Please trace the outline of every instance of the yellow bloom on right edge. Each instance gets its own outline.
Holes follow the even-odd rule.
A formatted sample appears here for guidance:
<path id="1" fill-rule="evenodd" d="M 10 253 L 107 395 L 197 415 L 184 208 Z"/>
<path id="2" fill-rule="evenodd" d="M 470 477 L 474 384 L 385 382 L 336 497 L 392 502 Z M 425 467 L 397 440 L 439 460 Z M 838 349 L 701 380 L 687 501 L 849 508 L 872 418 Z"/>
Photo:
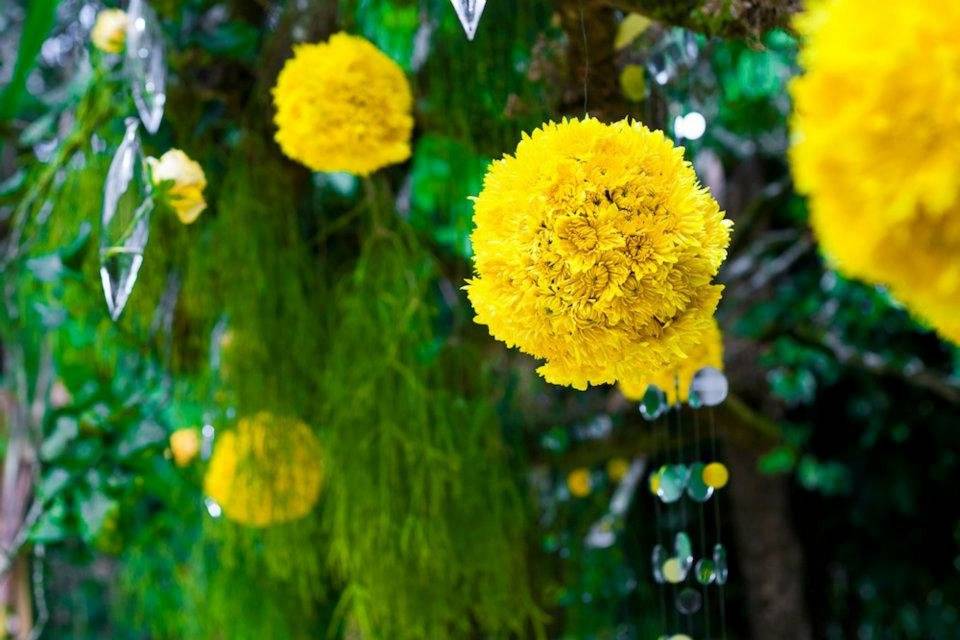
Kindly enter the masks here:
<path id="1" fill-rule="evenodd" d="M 411 112 L 413 100 L 408 81 L 399 65 L 364 38 L 337 32 L 325 43 L 297 45 L 279 75 L 273 94 L 276 109 L 277 141 L 285 155 L 315 171 L 340 172 L 367 175 L 385 166 L 406 160 L 410 155 L 410 138 L 414 122 Z"/>
<path id="2" fill-rule="evenodd" d="M 478 323 L 488 325 L 491 335 L 546 362 L 537 371 L 549 382 L 578 388 L 646 376 L 675 366 L 703 340 L 723 289 L 712 282 L 725 258 L 731 224 L 683 156 L 683 152 L 660 132 L 626 120 L 609 125 L 588 117 L 547 123 L 521 140 L 514 155 L 492 162 L 475 203 L 473 242 L 475 275 L 466 286 Z"/>
<path id="3" fill-rule="evenodd" d="M 809 195 L 812 226 L 826 254 L 848 275 L 890 287 L 891 293 L 948 339 L 960 344 L 960 2 L 949 0 L 877 3 L 871 0 L 817 0 L 796 24 L 806 43 L 799 59 L 807 72 L 792 83 L 791 91 L 794 99 L 792 166 L 798 188 Z"/>
<path id="4" fill-rule="evenodd" d="M 294 419 L 277 417 L 264 411 L 252 417 L 241 419 L 234 430 L 219 435 L 205 476 L 204 487 L 206 494 L 221 506 L 226 517 L 241 524 L 260 527 L 298 519 L 308 514 L 318 500 L 324 479 L 320 445 L 313 431 L 306 424 Z"/>
<path id="5" fill-rule="evenodd" d="M 701 342 L 689 351 L 688 357 L 672 368 L 664 370 L 652 376 L 640 378 L 624 379 L 620 381 L 620 390 L 626 398 L 632 401 L 638 401 L 642 399 L 649 385 L 653 385 L 665 392 L 668 403 L 673 406 L 677 400 L 677 389 L 679 385 L 679 399 L 682 403 L 687 401 L 691 384 L 695 374 L 704 367 L 712 367 L 719 370 L 723 370 L 723 349 L 722 336 L 716 320 L 711 319 L 708 330 L 704 332 Z"/>

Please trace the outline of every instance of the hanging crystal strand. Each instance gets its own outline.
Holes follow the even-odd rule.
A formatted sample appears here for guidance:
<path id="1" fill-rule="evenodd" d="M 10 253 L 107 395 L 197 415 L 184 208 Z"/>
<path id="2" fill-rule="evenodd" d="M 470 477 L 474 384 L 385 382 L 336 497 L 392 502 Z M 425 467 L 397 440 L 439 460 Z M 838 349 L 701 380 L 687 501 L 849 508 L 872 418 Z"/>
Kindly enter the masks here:
<path id="1" fill-rule="evenodd" d="M 467 36 L 468 40 L 473 40 L 481 17 L 485 7 L 486 0 L 451 0 L 459 20 Z"/>
<path id="2" fill-rule="evenodd" d="M 651 562 L 652 574 L 657 587 L 661 618 L 661 629 L 666 630 L 667 626 L 667 597 L 663 567 L 667 559 L 664 543 L 663 530 L 664 525 L 663 508 L 659 494 L 659 482 L 660 472 L 656 469 L 651 472 L 649 479 L 650 491 L 654 500 L 656 536 L 657 541 L 651 553 Z M 655 422 L 652 426 L 655 436 L 655 448 L 659 452 L 664 450 L 660 421 L 655 418 L 648 418 L 642 402 L 641 404 L 640 411 L 644 418 Z"/>
<path id="3" fill-rule="evenodd" d="M 145 128 L 151 134 L 156 133 L 162 120 L 166 97 L 165 92 L 166 70 L 164 55 L 163 37 L 157 16 L 145 0 L 131 0 L 128 11 L 127 44 L 126 48 L 125 71 L 130 83 L 135 105 Z"/>
<path id="4" fill-rule="evenodd" d="M 126 121 L 126 132 L 111 162 L 105 183 L 101 219 L 100 248 L 100 274 L 108 310 L 112 319 L 117 320 L 122 312 L 134 287 L 143 259 L 143 252 L 148 240 L 150 215 L 153 208 L 152 189 L 140 145 L 138 133 L 138 120 L 129 117 Z"/>

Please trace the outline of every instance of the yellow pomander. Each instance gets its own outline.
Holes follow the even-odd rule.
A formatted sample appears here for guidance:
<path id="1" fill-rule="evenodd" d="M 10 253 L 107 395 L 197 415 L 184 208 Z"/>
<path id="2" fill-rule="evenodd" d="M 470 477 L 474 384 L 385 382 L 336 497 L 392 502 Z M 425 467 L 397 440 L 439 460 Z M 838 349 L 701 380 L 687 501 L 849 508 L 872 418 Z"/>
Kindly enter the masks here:
<path id="1" fill-rule="evenodd" d="M 791 84 L 793 103 L 791 162 L 798 189 L 809 195 L 812 227 L 824 251 L 845 274 L 883 285 L 921 319 L 927 321 L 948 339 L 960 343 L 960 170 L 960 115 L 960 82 L 956 81 L 960 58 L 960 4 L 954 0 L 884 3 L 882 11 L 870 0 L 815 0 L 795 23 L 805 42 L 800 61 L 806 72 Z"/>
<path id="2" fill-rule="evenodd" d="M 205 173 L 200 165 L 180 149 L 169 149 L 158 159 L 151 157 L 147 158 L 152 183 L 158 190 L 158 196 L 174 211 L 181 223 L 186 224 L 193 223 L 207 206 L 203 193 L 206 186 Z"/>
<path id="3" fill-rule="evenodd" d="M 583 497 L 588 496 L 592 488 L 592 483 L 589 470 L 584 468 L 578 468 L 569 473 L 567 479 L 567 486 L 572 496 L 579 497 Z"/>
<path id="4" fill-rule="evenodd" d="M 679 385 L 679 400 L 685 403 L 688 399 L 689 391 L 694 375 L 703 367 L 712 367 L 722 371 L 723 363 L 723 345 L 721 332 L 715 320 L 711 319 L 698 344 L 690 349 L 686 358 L 670 369 L 665 370 L 647 378 L 634 378 L 620 380 L 620 389 L 624 396 L 631 401 L 641 401 L 649 385 L 653 385 L 663 390 L 670 405 L 677 403 L 677 389 Z"/>
<path id="5" fill-rule="evenodd" d="M 97 14 L 95 22 L 90 34 L 91 41 L 96 48 L 107 53 L 117 54 L 124 50 L 128 20 L 127 15 L 122 9 L 104 9 Z"/>
<path id="6" fill-rule="evenodd" d="M 629 471 L 630 465 L 626 459 L 619 457 L 608 460 L 607 467 L 607 473 L 610 479 L 615 482 L 618 482 L 624 478 Z"/>
<path id="7" fill-rule="evenodd" d="M 662 133 L 625 120 L 609 125 L 589 117 L 546 124 L 521 140 L 514 155 L 492 162 L 475 203 L 473 242 L 475 275 L 466 285 L 479 324 L 487 325 L 492 336 L 546 361 L 537 371 L 549 382 L 578 388 L 646 376 L 674 366 L 702 340 L 723 289 L 711 282 L 725 257 L 730 225 L 683 155 Z"/>
<path id="8" fill-rule="evenodd" d="M 716 462 L 712 462 L 705 466 L 702 473 L 702 477 L 704 484 L 715 489 L 721 489 L 726 486 L 729 480 L 729 471 L 722 463 Z"/>
<path id="9" fill-rule="evenodd" d="M 197 455 L 200 449 L 200 438 L 196 429 L 192 428 L 182 428 L 175 431 L 170 435 L 169 442 L 170 449 L 174 460 L 177 466 L 184 467 L 188 465 Z"/>
<path id="10" fill-rule="evenodd" d="M 683 574 L 680 562 L 678 558 L 670 558 L 662 565 L 662 574 L 667 583 L 676 584 L 683 581 Z"/>
<path id="11" fill-rule="evenodd" d="M 338 32 L 325 43 L 298 45 L 280 73 L 273 94 L 276 111 L 275 122 L 277 126 L 276 140 L 286 155 L 315 171 L 342 172 L 367 175 L 385 166 L 404 161 L 410 156 L 410 138 L 414 122 L 411 112 L 413 101 L 409 84 L 401 68 L 366 39 Z"/>
<path id="12" fill-rule="evenodd" d="M 638 102 L 643 100 L 646 96 L 647 87 L 645 70 L 641 65 L 633 64 L 625 66 L 620 75 L 620 83 L 621 91 L 625 97 L 632 101 Z"/>
<path id="13" fill-rule="evenodd" d="M 661 479 L 659 470 L 655 472 L 651 473 L 648 480 L 650 492 L 655 495 L 659 494 L 660 483 Z"/>
<path id="14" fill-rule="evenodd" d="M 262 411 L 251 418 L 240 419 L 235 429 L 218 436 L 205 478 L 204 488 L 208 496 L 221 506 L 226 517 L 241 524 L 260 527 L 298 519 L 308 514 L 317 502 L 323 483 L 323 461 L 319 442 L 311 429 L 296 419 L 276 417 Z"/>

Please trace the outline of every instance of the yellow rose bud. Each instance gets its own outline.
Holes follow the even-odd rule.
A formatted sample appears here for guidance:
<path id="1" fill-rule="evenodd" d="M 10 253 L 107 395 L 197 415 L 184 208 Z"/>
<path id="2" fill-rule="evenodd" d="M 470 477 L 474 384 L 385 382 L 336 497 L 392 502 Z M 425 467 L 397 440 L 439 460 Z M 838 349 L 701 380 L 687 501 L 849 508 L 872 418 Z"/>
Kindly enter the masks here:
<path id="1" fill-rule="evenodd" d="M 589 469 L 579 468 L 570 472 L 567 479 L 567 485 L 571 494 L 576 497 L 585 497 L 590 493 L 592 486 Z"/>
<path id="2" fill-rule="evenodd" d="M 91 41 L 96 48 L 107 53 L 117 54 L 123 50 L 125 43 L 128 18 L 126 13 L 119 9 L 103 9 L 98 14 L 90 35 Z"/>
<path id="3" fill-rule="evenodd" d="M 156 187 L 161 190 L 162 196 L 183 224 L 189 224 L 195 221 L 206 207 L 203 191 L 206 186 L 205 175 L 200 165 L 179 149 L 170 149 L 158 159 L 150 157 L 147 161 L 151 171 L 151 180 Z"/>
<path id="4" fill-rule="evenodd" d="M 177 466 L 184 467 L 188 465 L 196 456 L 199 452 L 200 448 L 200 439 L 197 430 L 192 428 L 181 428 L 172 433 L 169 439 L 170 448 L 175 462 Z"/>

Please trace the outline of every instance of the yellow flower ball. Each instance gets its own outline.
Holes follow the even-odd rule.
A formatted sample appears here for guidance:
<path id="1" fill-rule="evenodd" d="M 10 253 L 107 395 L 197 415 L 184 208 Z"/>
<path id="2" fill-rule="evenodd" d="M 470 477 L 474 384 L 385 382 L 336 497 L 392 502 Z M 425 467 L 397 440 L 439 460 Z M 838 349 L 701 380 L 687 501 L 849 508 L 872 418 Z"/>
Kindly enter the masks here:
<path id="1" fill-rule="evenodd" d="M 615 482 L 618 482 L 626 476 L 630 468 L 630 464 L 629 461 L 621 457 L 613 458 L 607 462 L 607 473 L 610 479 Z"/>
<path id="2" fill-rule="evenodd" d="M 315 171 L 339 172 L 367 175 L 385 166 L 403 161 L 410 156 L 410 139 L 413 126 L 411 90 L 402 69 L 366 39 L 338 32 L 325 43 L 298 45 L 280 73 L 273 94 L 276 110 L 275 122 L 278 128 L 276 140 L 286 155 Z"/>
<path id="3" fill-rule="evenodd" d="M 207 206 L 202 192 L 206 187 L 206 180 L 203 168 L 180 149 L 170 149 L 158 159 L 151 157 L 147 158 L 152 182 L 159 192 L 160 198 L 170 206 L 183 224 L 193 223 Z"/>
<path id="4" fill-rule="evenodd" d="M 585 468 L 578 468 L 569 473 L 567 479 L 567 486 L 572 496 L 579 497 L 585 497 L 589 494 L 592 488 L 592 483 L 589 470 Z"/>
<path id="5" fill-rule="evenodd" d="M 690 350 L 686 358 L 670 368 L 649 377 L 624 379 L 620 381 L 620 389 L 624 396 L 631 401 L 638 401 L 642 399 L 649 385 L 653 385 L 664 391 L 670 405 L 677 403 L 677 388 L 679 384 L 679 401 L 687 402 L 691 383 L 695 374 L 704 367 L 712 367 L 722 371 L 723 349 L 722 337 L 718 324 L 712 318 L 707 329 L 701 337 L 701 341 Z"/>
<path id="6" fill-rule="evenodd" d="M 713 462 L 706 465 L 702 472 L 702 481 L 708 486 L 715 489 L 721 489 L 726 486 L 729 480 L 729 472 L 724 464 L 717 462 Z"/>
<path id="7" fill-rule="evenodd" d="M 661 478 L 659 470 L 651 473 L 648 479 L 648 484 L 650 492 L 654 495 L 658 495 L 660 486 Z"/>
<path id="8" fill-rule="evenodd" d="M 884 285 L 913 312 L 954 342 L 960 342 L 960 114 L 957 106 L 960 102 L 960 4 L 952 0 L 885 3 L 882 10 L 868 0 L 817 1 L 796 22 L 805 41 L 800 60 L 806 72 L 790 86 L 794 101 L 791 161 L 798 188 L 809 195 L 812 227 L 826 254 L 848 275 Z"/>
<path id="9" fill-rule="evenodd" d="M 262 412 L 250 418 L 241 419 L 235 429 L 218 436 L 204 482 L 205 493 L 220 505 L 226 517 L 241 524 L 260 527 L 298 519 L 308 514 L 318 500 L 323 483 L 323 462 L 319 443 L 311 428 L 299 421 Z"/>
<path id="10" fill-rule="evenodd" d="M 685 576 L 679 559 L 675 557 L 667 560 L 664 563 L 661 570 L 665 580 L 671 584 L 677 584 L 683 581 Z"/>
<path id="11" fill-rule="evenodd" d="M 175 431 L 170 435 L 169 442 L 170 449 L 174 460 L 177 466 L 184 467 L 188 465 L 197 455 L 200 449 L 200 438 L 196 429 L 192 428 L 182 428 Z"/>
<path id="12" fill-rule="evenodd" d="M 723 289 L 711 283 L 726 255 L 730 225 L 679 149 L 661 133 L 625 120 L 609 125 L 589 117 L 546 124 L 521 140 L 515 154 L 494 162 L 485 176 L 483 189 L 475 201 L 473 243 L 475 275 L 466 286 L 478 323 L 488 325 L 491 335 L 546 362 L 538 370 L 548 382 L 579 388 L 649 375 L 674 366 L 702 340 Z"/>
<path id="13" fill-rule="evenodd" d="M 104 9 L 97 14 L 95 22 L 90 34 L 91 41 L 96 48 L 107 53 L 117 54 L 124 50 L 128 20 L 127 15 L 122 9 Z"/>

